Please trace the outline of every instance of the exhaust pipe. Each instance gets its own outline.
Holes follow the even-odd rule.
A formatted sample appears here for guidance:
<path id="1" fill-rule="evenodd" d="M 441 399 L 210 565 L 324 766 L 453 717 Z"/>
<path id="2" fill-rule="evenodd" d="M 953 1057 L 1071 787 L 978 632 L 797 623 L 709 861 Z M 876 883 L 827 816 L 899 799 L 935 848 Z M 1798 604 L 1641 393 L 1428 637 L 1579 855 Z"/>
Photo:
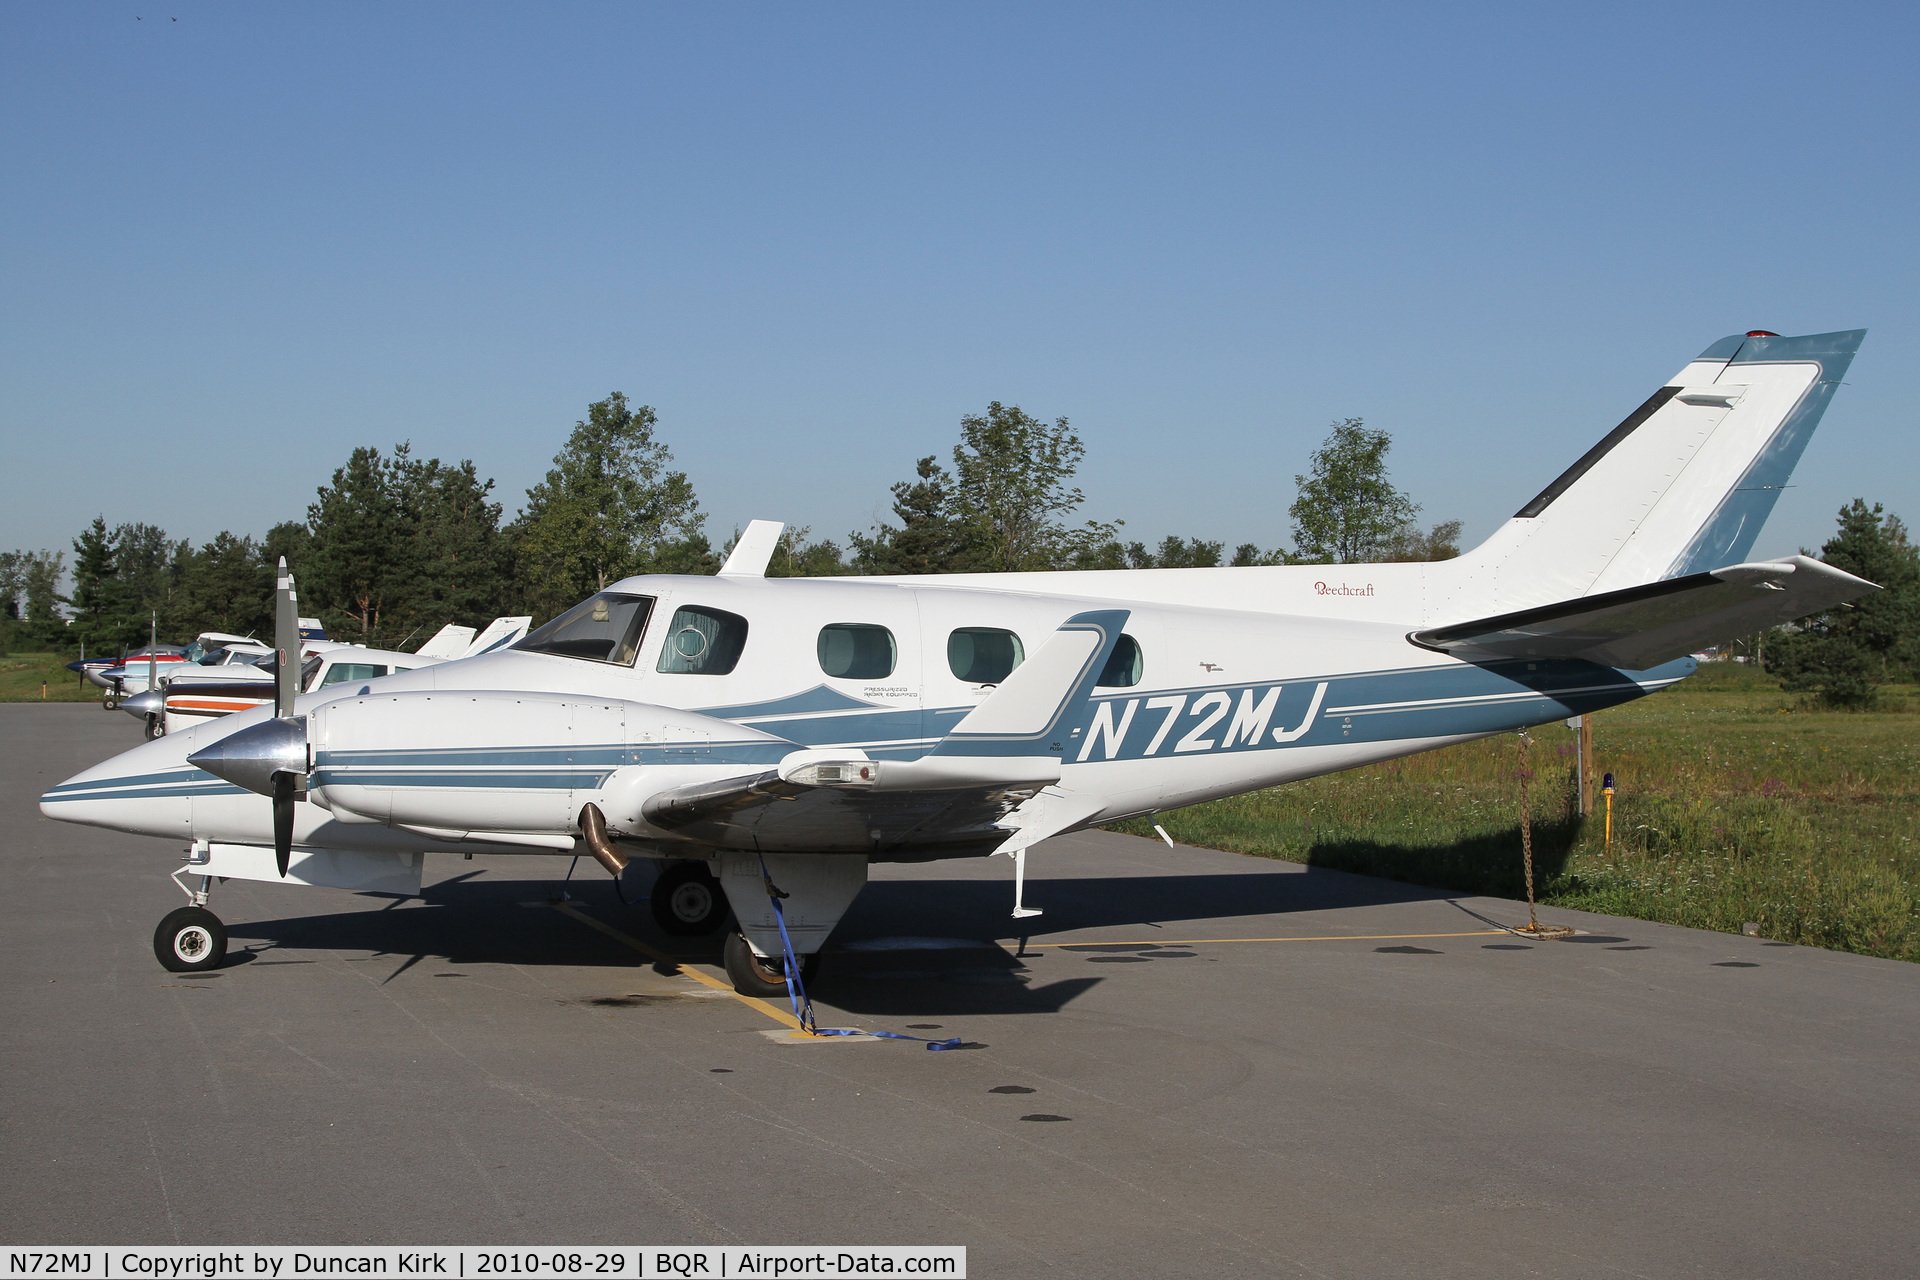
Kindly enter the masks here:
<path id="1" fill-rule="evenodd" d="M 588 802 L 580 812 L 579 823 L 583 839 L 593 857 L 616 878 L 620 876 L 628 862 L 628 858 L 617 849 L 608 835 L 604 815 L 597 805 Z"/>

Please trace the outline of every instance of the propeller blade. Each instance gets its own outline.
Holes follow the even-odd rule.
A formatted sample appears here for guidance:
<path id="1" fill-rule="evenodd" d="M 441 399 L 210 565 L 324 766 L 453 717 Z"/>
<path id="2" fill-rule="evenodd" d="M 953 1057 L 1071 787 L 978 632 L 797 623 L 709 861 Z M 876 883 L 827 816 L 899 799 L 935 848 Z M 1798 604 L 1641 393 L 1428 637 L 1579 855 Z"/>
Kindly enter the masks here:
<path id="1" fill-rule="evenodd" d="M 280 875 L 283 879 L 288 873 L 295 812 L 294 777 L 290 774 L 281 771 L 273 776 L 273 828 L 276 863 Z"/>
<path id="2" fill-rule="evenodd" d="M 303 664 L 303 645 L 300 635 L 297 598 L 293 576 L 288 568 L 285 557 L 280 557 L 276 585 L 276 601 L 275 646 L 277 653 L 275 715 L 282 718 L 293 715 Z"/>

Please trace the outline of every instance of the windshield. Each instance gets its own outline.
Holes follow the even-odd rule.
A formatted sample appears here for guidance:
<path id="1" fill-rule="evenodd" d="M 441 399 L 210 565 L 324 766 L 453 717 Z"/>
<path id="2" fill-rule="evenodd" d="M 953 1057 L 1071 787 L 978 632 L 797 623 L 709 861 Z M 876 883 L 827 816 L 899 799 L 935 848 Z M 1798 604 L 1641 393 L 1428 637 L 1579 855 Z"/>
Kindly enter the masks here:
<path id="1" fill-rule="evenodd" d="M 631 667 L 654 601 L 648 597 L 604 591 L 569 610 L 527 636 L 513 648 Z"/>

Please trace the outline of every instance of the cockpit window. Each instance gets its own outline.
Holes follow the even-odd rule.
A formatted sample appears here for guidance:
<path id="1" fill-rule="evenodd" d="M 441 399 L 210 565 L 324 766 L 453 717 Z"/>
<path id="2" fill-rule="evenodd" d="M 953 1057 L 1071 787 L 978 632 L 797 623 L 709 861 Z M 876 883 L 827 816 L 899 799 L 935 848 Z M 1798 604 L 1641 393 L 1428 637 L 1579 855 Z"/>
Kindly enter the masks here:
<path id="1" fill-rule="evenodd" d="M 604 591 L 560 615 L 514 645 L 515 649 L 626 666 L 632 665 L 654 601 L 649 597 Z"/>
<path id="2" fill-rule="evenodd" d="M 890 630 L 882 625 L 843 623 L 823 627 L 817 640 L 817 657 L 822 670 L 828 677 L 861 680 L 884 679 L 892 674 L 897 660 L 895 640 Z"/>
<path id="3" fill-rule="evenodd" d="M 657 670 L 662 673 L 725 675 L 733 670 L 743 650 L 748 628 L 747 620 L 732 613 L 705 607 L 689 606 L 676 609 L 661 650 Z"/>
<path id="4" fill-rule="evenodd" d="M 1019 637 L 1011 631 L 993 628 L 959 628 L 950 634 L 947 650 L 950 669 L 956 678 L 971 684 L 998 684 L 1024 661 L 1024 650 Z"/>
<path id="5" fill-rule="evenodd" d="M 1133 687 L 1140 683 L 1143 673 L 1143 659 L 1140 647 L 1135 638 L 1123 633 L 1118 640 L 1096 683 L 1098 687 Z"/>

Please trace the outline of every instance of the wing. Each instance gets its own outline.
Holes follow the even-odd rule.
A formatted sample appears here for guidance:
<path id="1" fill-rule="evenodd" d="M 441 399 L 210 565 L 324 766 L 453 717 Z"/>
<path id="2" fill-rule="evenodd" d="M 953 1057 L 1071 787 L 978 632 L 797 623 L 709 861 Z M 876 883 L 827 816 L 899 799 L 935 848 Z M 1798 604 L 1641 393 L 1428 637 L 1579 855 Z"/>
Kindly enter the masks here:
<path id="1" fill-rule="evenodd" d="M 717 845 L 787 851 L 862 851 L 896 855 L 907 847 L 926 857 L 990 851 L 1008 839 L 1007 815 L 1061 778 L 1062 724 L 1084 705 L 1129 616 L 1126 610 L 1105 610 L 1075 615 L 926 755 L 911 761 L 873 761 L 857 750 L 797 750 L 772 771 L 680 787 L 654 794 L 641 807 L 647 823 L 683 837 Z"/>
<path id="2" fill-rule="evenodd" d="M 1737 565 L 1508 614 L 1409 633 L 1412 643 L 1473 662 L 1529 658 L 1582 659 L 1625 670 L 1644 670 L 1712 645 L 1818 613 L 1881 588 L 1874 584 L 1802 555 L 1780 560 Z"/>

